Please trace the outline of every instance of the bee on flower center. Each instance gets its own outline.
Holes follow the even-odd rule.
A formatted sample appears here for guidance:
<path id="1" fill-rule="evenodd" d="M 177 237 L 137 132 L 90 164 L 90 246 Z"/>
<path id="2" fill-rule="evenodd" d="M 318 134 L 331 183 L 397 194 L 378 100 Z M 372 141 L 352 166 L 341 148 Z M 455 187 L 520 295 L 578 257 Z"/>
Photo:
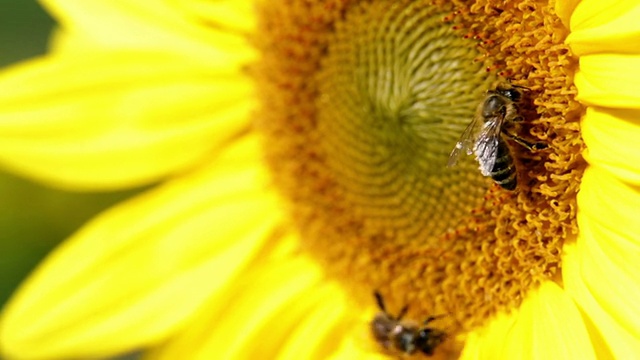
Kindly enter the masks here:
<path id="1" fill-rule="evenodd" d="M 375 292 L 374 295 L 379 308 L 382 312 L 376 315 L 371 323 L 371 330 L 376 341 L 386 349 L 401 355 L 413 355 L 419 351 L 428 356 L 433 355 L 435 348 L 446 339 L 446 333 L 441 330 L 427 326 L 430 323 L 440 317 L 430 316 L 424 321 L 422 326 L 410 321 L 403 321 L 402 319 L 408 310 L 407 306 L 403 307 L 399 314 L 394 317 L 387 312 L 381 293 Z"/>
<path id="2" fill-rule="evenodd" d="M 524 120 L 520 114 L 518 106 L 522 99 L 523 90 L 529 90 L 524 87 L 513 85 L 507 82 L 501 82 L 487 92 L 484 101 L 478 106 L 475 116 L 463 133 L 451 153 L 448 163 L 448 167 L 454 166 L 463 152 L 468 155 L 475 154 L 482 175 L 489 176 L 504 189 L 512 191 L 516 189 L 517 183 L 517 172 L 512 154 L 506 142 L 504 137 L 511 139 L 530 151 L 542 150 L 548 146 L 543 143 L 531 143 L 509 132 L 505 125 L 520 122 Z"/>

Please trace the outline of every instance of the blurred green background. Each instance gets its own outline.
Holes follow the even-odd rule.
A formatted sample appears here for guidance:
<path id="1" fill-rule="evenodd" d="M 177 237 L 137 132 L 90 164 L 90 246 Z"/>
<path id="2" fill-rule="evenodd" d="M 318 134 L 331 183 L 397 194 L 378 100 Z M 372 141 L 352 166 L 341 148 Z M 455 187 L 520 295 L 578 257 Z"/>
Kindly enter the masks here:
<path id="1" fill-rule="evenodd" d="M 0 246 L 0 306 L 5 303 L 11 294 L 21 281 L 48 252 L 90 218 L 103 209 L 131 195 L 133 192 L 107 193 L 73 193 L 47 188 L 4 172 L 0 169 Z M 54 22 L 35 0 L 0 0 L 0 66 L 5 67 L 16 62 L 45 53 L 49 33 L 54 26 Z"/>
<path id="2" fill-rule="evenodd" d="M 0 65 L 5 66 L 14 62 L 40 54 L 45 51 L 48 35 L 54 25 L 54 21 L 48 15 L 34 0 L 0 0 Z"/>

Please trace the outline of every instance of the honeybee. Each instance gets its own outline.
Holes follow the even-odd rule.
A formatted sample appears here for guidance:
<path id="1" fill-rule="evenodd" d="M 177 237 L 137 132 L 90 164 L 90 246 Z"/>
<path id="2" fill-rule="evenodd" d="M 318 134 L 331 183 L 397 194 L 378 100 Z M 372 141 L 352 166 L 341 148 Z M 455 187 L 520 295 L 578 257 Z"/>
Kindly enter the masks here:
<path id="1" fill-rule="evenodd" d="M 523 90 L 528 90 L 527 88 L 504 82 L 496 84 L 495 88 L 488 91 L 484 100 L 478 107 L 473 120 L 465 130 L 449 156 L 448 167 L 454 166 L 463 151 L 468 155 L 475 154 L 479 164 L 479 168 L 483 176 L 490 176 L 499 185 L 503 188 L 511 191 L 515 190 L 517 183 L 517 175 L 515 165 L 509 147 L 503 137 L 505 136 L 531 151 L 543 149 L 548 146 L 543 143 L 531 143 L 505 130 L 505 124 L 522 121 L 523 117 L 519 113 L 518 105 L 522 99 Z"/>
<path id="2" fill-rule="evenodd" d="M 383 299 L 380 293 L 376 292 L 374 294 L 378 306 L 382 312 L 376 315 L 371 323 L 371 329 L 375 340 L 379 343 L 386 349 L 405 355 L 412 355 L 419 351 L 428 356 L 433 355 L 435 348 L 446 339 L 446 332 L 433 328 L 426 326 L 431 322 L 440 317 L 432 316 L 428 317 L 420 327 L 417 323 L 406 321 L 401 321 L 408 308 L 407 306 L 403 307 L 399 314 L 395 317 L 389 314 L 386 309 Z"/>

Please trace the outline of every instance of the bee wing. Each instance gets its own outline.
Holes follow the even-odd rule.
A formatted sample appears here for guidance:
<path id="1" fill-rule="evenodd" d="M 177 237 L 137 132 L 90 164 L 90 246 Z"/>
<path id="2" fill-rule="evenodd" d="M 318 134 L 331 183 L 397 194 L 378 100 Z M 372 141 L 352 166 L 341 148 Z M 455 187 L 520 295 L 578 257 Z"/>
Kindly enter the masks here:
<path id="1" fill-rule="evenodd" d="M 480 132 L 475 143 L 475 153 L 480 166 L 481 173 L 485 176 L 490 176 L 496 161 L 499 143 L 499 138 L 501 135 L 502 124 L 504 119 L 501 117 L 494 117 L 487 120 L 484 124 L 485 125 Z"/>
<path id="2" fill-rule="evenodd" d="M 464 131 L 461 136 L 459 140 L 456 144 L 449 157 L 447 167 L 453 167 L 457 162 L 459 158 L 462 153 L 466 153 L 466 155 L 471 155 L 476 136 L 483 124 L 484 123 L 480 116 L 476 115 L 471 122 Z"/>

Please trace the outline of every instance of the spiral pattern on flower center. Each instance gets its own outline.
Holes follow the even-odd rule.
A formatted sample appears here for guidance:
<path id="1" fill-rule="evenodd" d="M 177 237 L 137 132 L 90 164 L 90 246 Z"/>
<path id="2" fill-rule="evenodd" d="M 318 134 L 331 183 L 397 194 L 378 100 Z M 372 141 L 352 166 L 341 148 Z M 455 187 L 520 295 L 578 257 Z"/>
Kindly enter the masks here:
<path id="1" fill-rule="evenodd" d="M 319 75 L 320 93 L 318 104 L 318 125 L 329 165 L 346 198 L 363 217 L 370 231 L 384 231 L 400 241 L 439 235 L 457 225 L 470 208 L 478 204 L 487 188 L 487 180 L 480 176 L 473 158 L 469 157 L 453 168 L 446 167 L 449 154 L 473 116 L 492 80 L 481 62 L 473 62 L 478 54 L 468 40 L 462 38 L 442 22 L 444 14 L 436 12 L 433 7 L 417 2 L 394 6 L 384 0 L 352 10 L 343 22 L 338 23 Z"/>

